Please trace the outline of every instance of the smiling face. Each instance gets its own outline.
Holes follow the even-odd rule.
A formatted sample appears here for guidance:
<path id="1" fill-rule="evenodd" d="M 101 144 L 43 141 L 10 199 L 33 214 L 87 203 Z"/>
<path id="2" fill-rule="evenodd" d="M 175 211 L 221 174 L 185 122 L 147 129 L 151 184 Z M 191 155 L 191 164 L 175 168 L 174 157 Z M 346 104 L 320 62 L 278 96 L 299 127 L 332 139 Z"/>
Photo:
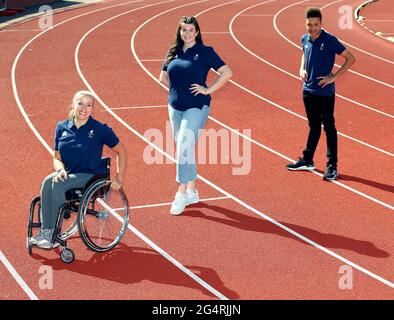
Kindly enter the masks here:
<path id="1" fill-rule="evenodd" d="M 322 27 L 322 23 L 320 18 L 316 17 L 314 17 L 306 19 L 306 26 L 307 32 L 311 35 L 312 39 L 316 39 L 320 34 L 320 32 Z"/>
<path id="2" fill-rule="evenodd" d="M 76 100 L 73 106 L 74 110 L 75 119 L 78 121 L 83 122 L 87 121 L 92 112 L 94 101 L 92 97 L 86 96 L 82 96 L 80 99 Z"/>
<path id="3" fill-rule="evenodd" d="M 180 36 L 182 40 L 186 46 L 190 46 L 194 45 L 196 41 L 196 37 L 198 34 L 198 32 L 195 27 L 194 24 L 190 24 L 182 23 L 179 32 L 180 32 Z"/>

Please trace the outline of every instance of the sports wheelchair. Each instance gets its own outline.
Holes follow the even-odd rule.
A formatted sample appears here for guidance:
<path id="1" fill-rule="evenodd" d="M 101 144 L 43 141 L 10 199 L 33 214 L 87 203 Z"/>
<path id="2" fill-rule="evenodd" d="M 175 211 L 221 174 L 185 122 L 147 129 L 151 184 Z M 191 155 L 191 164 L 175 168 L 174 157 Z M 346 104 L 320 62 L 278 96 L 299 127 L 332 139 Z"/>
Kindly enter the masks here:
<path id="1" fill-rule="evenodd" d="M 67 240 L 79 230 L 80 237 L 85 245 L 90 249 L 96 252 L 105 252 L 110 250 L 116 246 L 120 241 L 127 229 L 129 220 L 129 206 L 127 198 L 122 188 L 117 191 L 110 188 L 110 158 L 103 158 L 106 170 L 106 175 L 97 175 L 91 178 L 83 188 L 75 188 L 71 189 L 66 192 L 66 203 L 60 208 L 55 228 L 52 237 L 52 248 L 57 242 L 61 247 L 60 258 L 65 263 L 72 263 L 75 258 L 74 252 L 67 246 Z M 30 255 L 32 255 L 32 245 L 29 241 L 33 235 L 33 229 L 42 227 L 41 217 L 41 198 L 38 196 L 33 198 L 30 207 L 27 241 L 27 248 Z"/>

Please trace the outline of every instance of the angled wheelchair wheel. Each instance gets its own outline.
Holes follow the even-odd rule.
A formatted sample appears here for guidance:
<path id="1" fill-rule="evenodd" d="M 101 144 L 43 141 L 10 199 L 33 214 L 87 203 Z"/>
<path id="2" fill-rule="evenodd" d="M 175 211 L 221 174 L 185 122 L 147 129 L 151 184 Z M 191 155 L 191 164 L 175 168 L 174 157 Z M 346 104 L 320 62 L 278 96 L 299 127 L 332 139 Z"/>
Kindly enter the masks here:
<path id="1" fill-rule="evenodd" d="M 78 228 L 77 218 L 78 214 L 78 207 L 76 206 L 65 206 L 62 213 L 64 216 L 62 223 L 61 230 L 59 236 L 61 240 L 67 240 L 77 232 Z"/>
<path id="2" fill-rule="evenodd" d="M 78 214 L 78 226 L 81 238 L 87 247 L 94 251 L 103 252 L 110 250 L 118 244 L 126 231 L 129 219 L 129 205 L 125 194 L 122 189 L 116 191 L 110 188 L 111 181 L 107 179 L 102 179 L 94 183 L 85 191 L 80 203 Z"/>

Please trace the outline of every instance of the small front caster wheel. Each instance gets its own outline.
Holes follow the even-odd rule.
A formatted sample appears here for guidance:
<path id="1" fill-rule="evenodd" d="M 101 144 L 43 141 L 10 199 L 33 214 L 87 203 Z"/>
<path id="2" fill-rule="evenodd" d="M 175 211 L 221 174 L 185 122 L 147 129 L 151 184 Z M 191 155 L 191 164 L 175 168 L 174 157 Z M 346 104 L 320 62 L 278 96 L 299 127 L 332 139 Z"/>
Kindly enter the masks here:
<path id="1" fill-rule="evenodd" d="M 60 257 L 63 262 L 67 264 L 69 264 L 73 262 L 75 257 L 74 253 L 71 249 L 67 248 L 63 248 L 60 254 Z"/>

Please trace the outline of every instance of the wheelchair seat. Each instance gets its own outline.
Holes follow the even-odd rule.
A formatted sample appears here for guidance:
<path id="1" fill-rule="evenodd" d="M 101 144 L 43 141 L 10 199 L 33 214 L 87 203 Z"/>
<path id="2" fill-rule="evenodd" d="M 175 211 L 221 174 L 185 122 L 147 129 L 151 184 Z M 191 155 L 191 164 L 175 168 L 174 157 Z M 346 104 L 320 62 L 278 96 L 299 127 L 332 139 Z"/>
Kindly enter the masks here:
<path id="1" fill-rule="evenodd" d="M 71 202 L 77 201 L 81 199 L 84 192 L 86 190 L 95 182 L 101 179 L 110 179 L 110 168 L 111 158 L 107 157 L 106 158 L 102 158 L 102 162 L 105 167 L 105 174 L 94 175 L 87 183 L 84 187 L 74 188 L 69 189 L 65 194 L 66 200 L 66 201 Z"/>

